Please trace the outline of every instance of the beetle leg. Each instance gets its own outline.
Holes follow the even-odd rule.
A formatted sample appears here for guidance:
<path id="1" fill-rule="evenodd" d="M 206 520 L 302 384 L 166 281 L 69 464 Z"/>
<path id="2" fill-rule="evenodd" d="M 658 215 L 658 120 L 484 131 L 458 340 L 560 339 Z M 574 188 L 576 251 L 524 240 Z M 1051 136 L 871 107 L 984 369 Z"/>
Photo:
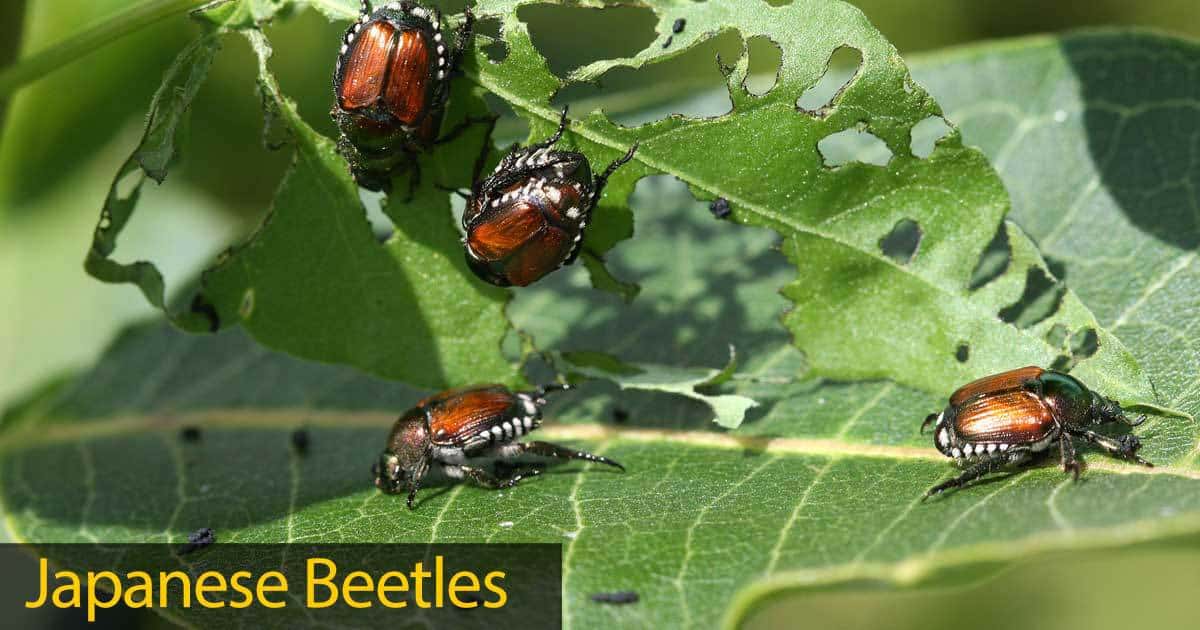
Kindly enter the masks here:
<path id="1" fill-rule="evenodd" d="M 492 115 L 487 123 L 488 128 L 484 135 L 484 141 L 480 152 L 477 156 L 472 169 L 472 192 L 475 192 L 474 187 L 478 185 L 484 167 L 491 149 L 493 148 L 492 137 L 496 124 L 499 118 L 499 115 Z"/>
<path id="2" fill-rule="evenodd" d="M 1149 467 L 1153 467 L 1152 463 L 1135 454 L 1141 446 L 1140 438 L 1133 434 L 1124 434 L 1115 439 L 1086 429 L 1078 429 L 1073 432 L 1089 442 L 1103 449 L 1111 455 L 1131 460 Z"/>
<path id="3" fill-rule="evenodd" d="M 1081 470 L 1081 465 L 1076 455 L 1076 450 L 1069 434 L 1063 434 L 1059 438 L 1061 463 L 1064 472 L 1073 474 L 1074 480 L 1078 481 Z"/>
<path id="4" fill-rule="evenodd" d="M 411 164 L 410 171 L 408 193 L 404 200 L 405 204 L 411 202 L 415 196 L 415 192 L 419 188 L 421 177 L 421 171 L 419 161 L 414 157 Z"/>
<path id="5" fill-rule="evenodd" d="M 537 441 L 519 444 L 521 451 L 543 456 L 564 459 L 573 459 L 605 464 L 619 469 L 624 472 L 625 468 L 617 462 L 608 458 L 590 453 L 571 449 L 547 442 Z"/>
<path id="6" fill-rule="evenodd" d="M 1007 452 L 989 457 L 965 469 L 961 474 L 954 478 L 938 484 L 926 491 L 922 501 L 949 489 L 961 487 L 972 481 L 1006 466 L 1014 466 L 1026 463 L 1031 459 L 1031 452 L 1026 448 L 1021 449 L 1011 449 Z"/>
<path id="7" fill-rule="evenodd" d="M 414 501 L 423 479 L 429 468 L 428 463 L 421 465 L 410 474 L 409 483 L 409 489 L 406 501 L 407 506 L 410 510 L 414 509 Z"/>
<path id="8" fill-rule="evenodd" d="M 539 475 L 542 471 L 538 469 L 531 469 L 523 473 L 513 475 L 505 479 L 501 479 L 483 469 L 463 465 L 459 467 L 465 475 L 471 478 L 471 480 L 482 487 L 490 489 L 506 489 L 516 486 L 522 479 Z"/>
<path id="9" fill-rule="evenodd" d="M 560 140 L 568 124 L 568 120 L 567 116 L 568 110 L 568 106 L 564 106 L 561 111 L 559 124 L 554 134 L 546 140 L 531 147 L 531 150 L 535 150 L 550 147 Z"/>
<path id="10" fill-rule="evenodd" d="M 453 141 L 463 133 L 468 128 L 476 124 L 484 124 L 488 125 L 488 130 L 484 137 L 489 139 L 499 116 L 494 114 L 482 116 L 468 116 L 434 141 L 434 145 L 440 145 Z M 485 142 L 483 152 L 484 157 L 482 161 L 486 161 L 486 156 L 491 143 Z"/>
<path id="11" fill-rule="evenodd" d="M 592 194 L 594 199 L 598 199 L 608 179 L 618 168 L 631 160 L 639 147 L 639 143 L 635 142 L 630 148 L 625 155 L 619 158 L 609 165 L 602 174 L 595 177 L 594 181 Z"/>
<path id="12" fill-rule="evenodd" d="M 461 189 L 450 186 L 446 186 L 439 183 L 434 183 L 433 186 L 437 189 L 444 192 L 456 195 L 465 200 L 469 200 L 470 196 L 469 194 L 463 192 Z"/>
<path id="13" fill-rule="evenodd" d="M 1147 418 L 1146 414 L 1139 414 L 1136 420 L 1131 420 L 1126 416 L 1122 413 L 1121 419 L 1122 421 L 1132 427 L 1136 427 L 1146 422 Z"/>

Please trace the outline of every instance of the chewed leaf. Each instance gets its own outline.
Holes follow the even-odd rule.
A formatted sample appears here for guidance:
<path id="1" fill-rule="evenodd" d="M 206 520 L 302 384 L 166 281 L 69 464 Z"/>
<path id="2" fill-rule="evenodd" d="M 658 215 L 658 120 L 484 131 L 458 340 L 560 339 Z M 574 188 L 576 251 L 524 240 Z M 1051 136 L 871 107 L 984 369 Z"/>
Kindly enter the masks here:
<path id="1" fill-rule="evenodd" d="M 409 203 L 392 202 L 386 209 L 398 228 L 384 244 L 379 244 L 365 216 L 355 186 L 331 141 L 313 131 L 297 114 L 294 105 L 281 94 L 266 65 L 271 51 L 258 31 L 248 31 L 260 61 L 260 84 L 290 129 L 297 148 L 296 161 L 276 196 L 272 213 L 253 239 L 204 276 L 205 291 L 223 318 L 237 320 L 262 342 L 308 358 L 352 364 L 373 373 L 427 387 L 496 381 L 517 384 L 524 382 L 515 366 L 502 357 L 500 345 L 509 327 L 502 310 L 508 293 L 478 281 L 468 272 L 445 194 L 424 185 Z"/>
<path id="2" fill-rule="evenodd" d="M 1151 384 L 1131 355 L 1115 339 L 1101 331 L 1084 305 L 1062 286 L 1038 328 L 1004 320 L 999 312 L 1023 296 L 1000 291 L 1024 281 L 1030 266 L 1045 266 L 1030 259 L 1012 263 L 993 289 L 972 293 L 971 275 L 1009 208 L 1008 194 L 982 153 L 964 145 L 958 132 L 943 126 L 933 147 L 914 154 L 913 131 L 930 119 L 941 120 L 942 109 L 909 75 L 895 48 L 851 5 L 833 0 L 799 0 L 776 7 L 763 2 L 715 3 L 648 2 L 655 11 L 658 33 L 666 37 L 677 19 L 689 25 L 666 50 L 656 41 L 632 57 L 594 61 L 569 75 L 572 82 L 597 81 L 616 68 L 645 68 L 733 29 L 744 39 L 765 38 L 781 49 L 781 62 L 775 86 L 762 95 L 746 90 L 748 43 L 739 59 L 721 59 L 734 109 L 725 115 L 700 120 L 675 116 L 632 128 L 617 125 L 601 112 L 579 113 L 570 137 L 595 161 L 611 160 L 635 141 L 640 144 L 636 157 L 614 180 L 605 198 L 625 199 L 637 178 L 661 172 L 685 182 L 698 199 L 726 199 L 736 222 L 776 229 L 797 274 L 783 292 L 796 306 L 784 321 L 815 374 L 838 378 L 884 378 L 939 394 L 987 373 L 1027 364 L 1050 365 L 1063 354 L 1045 341 L 1043 328 L 1060 325 L 1074 332 L 1095 327 L 1101 348 L 1092 356 L 1070 356 L 1073 368 L 1104 383 L 1105 390 L 1127 402 L 1155 402 Z M 514 9 L 529 0 L 483 0 L 475 12 L 500 18 L 509 55 L 499 64 L 480 59 L 477 80 L 529 120 L 536 135 L 553 124 L 557 112 L 550 102 L 562 85 L 533 46 L 527 26 L 516 18 Z M 821 81 L 834 54 L 856 50 L 859 67 L 816 111 L 802 108 L 797 100 Z M 631 230 L 622 216 L 599 209 L 593 239 L 610 247 Z M 829 166 L 827 141 L 860 137 L 872 141 Z M 909 245 L 897 254 L 892 241 Z"/>
<path id="3" fill-rule="evenodd" d="M 446 194 L 431 181 L 466 183 L 469 166 L 479 151 L 482 127 L 443 147 L 410 204 L 394 199 L 385 209 L 398 228 L 384 244 L 378 243 L 346 165 L 330 140 L 315 132 L 298 114 L 293 103 L 281 93 L 268 67 L 270 47 L 260 31 L 245 30 L 259 59 L 259 82 L 265 101 L 285 125 L 295 150 L 295 161 L 277 191 L 268 218 L 248 242 L 227 251 L 202 277 L 202 286 L 190 302 L 190 309 L 172 316 L 177 325 L 189 331 L 211 331 L 240 322 L 262 343 L 306 358 L 353 365 L 368 372 L 422 386 L 439 387 L 486 381 L 524 384 L 518 366 L 502 355 L 501 344 L 510 327 L 503 311 L 509 293 L 476 280 L 467 269 Z M 146 260 L 126 265 L 111 260 L 117 236 L 136 208 L 138 191 L 145 176 L 161 180 L 171 159 L 178 153 L 176 130 L 203 78 L 223 30 L 199 39 L 176 60 L 155 99 L 144 140 L 119 173 L 103 212 L 86 268 L 103 281 L 137 283 L 152 304 L 165 309 L 164 280 L 155 266 Z M 451 117 L 483 106 L 477 95 L 463 90 Z M 121 193 L 132 176 L 138 176 L 132 193 Z"/>
<path id="4" fill-rule="evenodd" d="M 513 307 L 543 347 L 599 348 L 647 364 L 719 365 L 728 342 L 737 343 L 743 366 L 720 386 L 761 405 L 735 432 L 696 430 L 710 425 L 668 415 L 678 397 L 628 390 L 598 406 L 628 410 L 631 398 L 655 399 L 623 420 L 610 422 L 576 390 L 551 403 L 537 437 L 620 460 L 625 474 L 575 462 L 502 494 L 463 484 L 422 493 L 416 511 L 373 488 L 366 474 L 397 414 L 427 394 L 342 366 L 303 361 L 257 344 L 241 326 L 199 338 L 160 324 L 129 329 L 88 373 L 46 387 L 0 418 L 0 501 L 13 539 L 41 542 L 180 542 L 199 526 L 215 528 L 221 542 L 543 542 L 563 544 L 562 614 L 564 626 L 739 627 L 764 603 L 795 593 L 878 590 L 881 585 L 958 586 L 987 577 L 999 567 L 1050 553 L 1107 553 L 1146 544 L 1170 550 L 1200 534 L 1199 425 L 1185 419 L 1157 417 L 1134 429 L 1150 469 L 1080 446 L 1088 468 L 1079 484 L 1053 465 L 1029 467 L 921 504 L 922 492 L 956 471 L 917 430 L 924 416 L 944 405 L 954 370 L 933 373 L 932 393 L 887 381 L 846 383 L 798 378 L 806 363 L 774 322 L 787 305 L 774 289 L 788 283 L 800 309 L 841 294 L 804 293 L 795 265 L 772 249 L 779 239 L 767 229 L 737 229 L 663 187 L 650 187 L 637 239 L 608 253 L 610 264 L 644 278 L 644 294 L 630 306 L 559 277 L 521 294 Z M 988 45 L 927 66 L 922 83 L 945 82 L 962 111 L 1021 112 L 1021 124 L 967 126 L 970 141 L 1040 156 L 1065 149 L 1075 158 L 1002 162 L 1007 186 L 1021 192 L 1018 219 L 1043 248 L 1044 258 L 1016 225 L 989 220 L 972 257 L 951 258 L 971 307 L 958 322 L 939 310 L 963 307 L 958 284 L 925 286 L 941 298 L 914 306 L 950 330 L 941 359 L 927 359 L 906 328 L 856 369 L 905 366 L 913 380 L 939 360 L 991 369 L 993 344 L 1012 339 L 1011 359 L 1026 359 L 1025 338 L 1039 335 L 1045 347 L 1036 358 L 1071 365 L 1088 383 L 1115 395 L 1140 375 L 1108 332 L 1115 331 L 1154 376 L 1164 402 L 1190 415 L 1200 412 L 1197 227 L 1192 210 L 1195 159 L 1173 160 L 1163 181 L 1144 159 L 1148 151 L 1190 149 L 1195 137 L 1174 131 L 1194 118 L 1197 83 L 1177 81 L 1200 64 L 1195 44 L 1154 37 L 1106 34 Z M 884 280 L 922 285 L 946 240 L 937 216 L 904 212 L 887 216 L 844 243 L 846 258 L 886 264 Z M 300 626 L 319 621 L 352 626 L 360 614 L 338 606 L 322 612 L 289 605 L 281 610 L 157 609 L 189 625 Z M 832 311 L 818 339 L 873 333 L 847 311 Z M 216 300 L 229 318 L 262 313 L 261 293 L 235 301 L 232 291 Z M 1100 94 L 1057 89 L 1089 78 L 1096 57 L 1125 71 L 1102 75 Z M 321 175 L 324 144 L 307 142 L 292 176 Z M 854 170 L 882 173 L 907 162 L 891 142 L 889 166 L 858 167 L 853 161 L 818 178 L 829 183 Z M 928 157 L 952 166 L 967 153 L 952 133 Z M 639 605 L 601 606 L 590 596 L 619 589 L 639 593 Z M 651 378 L 656 371 L 609 360 L 605 378 Z M 692 16 L 677 42 L 685 44 L 722 24 Z M 717 383 L 735 368 L 698 370 L 675 381 Z M 859 84 L 851 82 L 819 115 L 835 117 Z M 860 77 L 888 71 L 866 47 Z M 781 81 L 764 98 L 797 86 L 787 56 Z M 888 283 L 880 281 L 848 294 L 867 303 Z M 311 438 L 306 454 L 297 453 L 290 436 L 302 426 Z M 846 259 L 807 259 L 817 276 Z M 949 172 L 968 181 L 987 173 L 960 164 Z M 410 217 L 391 207 L 392 221 L 440 221 L 440 215 Z M 740 12 L 742 4 L 709 2 L 702 10 Z M 804 46 L 807 39 L 780 37 L 781 51 Z M 1048 180 L 1021 176 L 1021 168 L 1054 173 Z M 820 28 L 792 20 L 821 44 Z M 181 441 L 184 426 L 199 431 L 200 441 Z M 792 260 L 821 251 L 785 248 Z M 792 9 L 748 5 L 778 17 Z M 1178 201 L 1165 216 L 1158 194 Z M 1063 281 L 1077 288 L 1092 310 L 1086 310 Z M 743 221 L 750 207 L 729 196 Z M 738 118 L 747 135 L 766 132 Z M 883 191 L 887 176 L 863 179 Z M 907 209 L 922 211 L 919 194 Z"/>
<path id="5" fill-rule="evenodd" d="M 623 390 L 628 389 L 669 393 L 684 396 L 698 401 L 710 407 L 714 413 L 713 421 L 718 425 L 727 429 L 735 429 L 744 421 L 746 412 L 758 404 L 753 398 L 734 394 L 710 394 L 703 391 L 726 382 L 733 376 L 737 368 L 737 361 L 735 349 L 730 345 L 730 356 L 727 365 L 720 369 L 688 368 L 647 364 L 626 365 L 613 357 L 597 353 L 578 352 L 565 354 L 563 358 L 569 365 L 570 372 L 587 377 L 605 379 L 614 382 Z"/>
<path id="6" fill-rule="evenodd" d="M 1200 274 L 1198 200 L 1194 183 L 1200 175 L 1193 134 L 1171 132 L 1193 126 L 1200 93 L 1196 83 L 1171 79 L 1191 70 L 1200 54 L 1195 42 L 1146 33 L 1111 31 L 1029 39 L 1016 46 L 969 48 L 928 60 L 915 75 L 944 103 L 948 118 L 962 125 L 964 136 L 992 157 L 1014 200 L 1013 218 L 1029 233 L 1056 272 L 1072 289 L 1063 300 L 1063 310 L 1080 311 L 1072 303 L 1081 299 L 1098 324 L 1087 326 L 1098 331 L 1099 349 L 1093 360 L 1080 363 L 1080 374 L 1103 382 L 1126 402 L 1167 414 L 1175 414 L 1194 388 L 1196 345 L 1200 332 L 1195 314 Z M 1155 384 L 1156 398 L 1129 398 L 1129 390 L 1090 369 L 1097 361 L 1111 363 L 1096 372 L 1120 373 L 1121 354 L 1105 356 L 1105 339 L 1116 335 Z M 1072 330 L 1057 347 L 1071 344 L 1074 336 L 1087 330 Z M 1054 91 L 1042 91 L 1047 76 L 1056 81 Z"/>
<path id="7" fill-rule="evenodd" d="M 178 154 L 181 126 L 193 99 L 203 82 L 220 45 L 219 35 L 209 33 L 192 42 L 176 58 L 166 72 L 162 84 L 153 98 L 141 142 L 117 173 L 104 204 L 85 263 L 87 272 L 103 282 L 136 284 L 150 303 L 161 309 L 166 309 L 165 285 L 162 275 L 151 262 L 141 261 L 125 264 L 113 259 L 119 235 L 134 213 L 142 187 L 147 177 L 161 183 L 166 176 L 168 167 Z M 215 330 L 220 326 L 210 304 L 194 300 L 190 310 L 172 314 L 174 321 L 184 329 L 195 331 Z"/>
<path id="8" fill-rule="evenodd" d="M 818 373 L 844 379 L 886 377 L 929 391 L 951 391 L 940 383 L 964 383 L 979 375 L 992 374 L 1026 364 L 1066 367 L 1105 394 L 1129 404 L 1155 401 L 1148 381 L 1135 360 L 1117 338 L 1105 331 L 1074 293 L 1064 290 L 1053 314 L 1024 328 L 1002 321 L 996 313 L 1022 299 L 1032 270 L 1051 275 L 1033 244 L 1015 224 L 1006 221 L 1004 228 L 1011 253 L 1004 273 L 971 293 L 942 291 L 879 260 L 870 265 L 830 264 L 837 251 L 812 238 L 786 243 L 785 252 L 801 271 L 801 278 L 783 291 L 799 305 L 784 320 L 799 339 L 807 340 L 808 357 Z M 1069 357 L 1070 348 L 1053 346 L 1046 338 L 1055 326 L 1069 332 L 1094 331 L 1099 337 L 1098 350 L 1086 357 Z M 806 295 L 836 296 L 805 302 Z M 930 347 L 943 349 L 936 355 L 925 354 Z M 1060 358 L 1071 358 L 1068 365 L 1055 365 Z M 882 286 L 876 286 L 881 277 L 891 279 Z M 844 322 L 841 326 L 830 326 L 831 320 Z"/>

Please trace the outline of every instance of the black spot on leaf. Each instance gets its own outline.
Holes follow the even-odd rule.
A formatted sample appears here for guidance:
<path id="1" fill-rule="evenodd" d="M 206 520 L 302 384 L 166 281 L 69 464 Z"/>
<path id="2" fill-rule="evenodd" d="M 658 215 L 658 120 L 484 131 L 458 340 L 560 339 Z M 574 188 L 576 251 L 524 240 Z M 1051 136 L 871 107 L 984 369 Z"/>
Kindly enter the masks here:
<path id="1" fill-rule="evenodd" d="M 208 546 L 216 542 L 216 538 L 214 530 L 208 527 L 204 527 L 194 531 L 188 535 L 188 542 L 180 548 L 179 555 L 185 555 Z"/>
<path id="2" fill-rule="evenodd" d="M 711 202 L 708 208 L 715 218 L 720 219 L 726 219 L 731 215 L 732 211 L 731 207 L 727 199 L 718 197 Z"/>
<path id="3" fill-rule="evenodd" d="M 615 592 L 605 592 L 592 594 L 590 598 L 593 602 L 611 604 L 617 604 L 622 605 L 636 603 L 640 599 L 638 593 L 634 591 L 619 591 Z"/>

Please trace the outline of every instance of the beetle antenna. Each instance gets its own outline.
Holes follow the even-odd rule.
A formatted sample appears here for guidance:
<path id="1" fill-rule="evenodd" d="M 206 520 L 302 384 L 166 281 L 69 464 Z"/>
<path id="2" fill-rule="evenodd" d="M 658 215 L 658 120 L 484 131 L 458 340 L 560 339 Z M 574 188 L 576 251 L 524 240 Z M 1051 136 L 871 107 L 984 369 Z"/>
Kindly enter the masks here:
<path id="1" fill-rule="evenodd" d="M 490 116 L 487 125 L 487 129 L 484 135 L 484 141 L 480 152 L 477 156 L 472 168 L 472 193 L 476 193 L 481 183 L 481 177 L 488 157 L 493 146 L 492 135 L 494 132 L 499 116 Z"/>
<path id="2" fill-rule="evenodd" d="M 593 186 L 594 190 L 593 195 L 597 197 L 599 196 L 609 177 L 621 166 L 630 161 L 633 157 L 639 146 L 639 142 L 634 142 L 626 154 L 609 165 L 602 174 L 596 177 Z"/>

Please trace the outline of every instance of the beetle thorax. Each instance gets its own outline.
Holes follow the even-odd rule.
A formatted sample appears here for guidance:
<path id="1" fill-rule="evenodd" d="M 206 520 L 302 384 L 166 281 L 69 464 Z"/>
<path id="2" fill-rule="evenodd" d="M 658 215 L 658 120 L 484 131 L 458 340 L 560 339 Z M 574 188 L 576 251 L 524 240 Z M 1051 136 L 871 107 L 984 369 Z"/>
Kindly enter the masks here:
<path id="1" fill-rule="evenodd" d="M 427 419 L 423 413 L 410 413 L 398 420 L 391 436 L 389 450 L 398 456 L 403 467 L 409 468 L 424 460 L 429 449 L 431 441 Z"/>

